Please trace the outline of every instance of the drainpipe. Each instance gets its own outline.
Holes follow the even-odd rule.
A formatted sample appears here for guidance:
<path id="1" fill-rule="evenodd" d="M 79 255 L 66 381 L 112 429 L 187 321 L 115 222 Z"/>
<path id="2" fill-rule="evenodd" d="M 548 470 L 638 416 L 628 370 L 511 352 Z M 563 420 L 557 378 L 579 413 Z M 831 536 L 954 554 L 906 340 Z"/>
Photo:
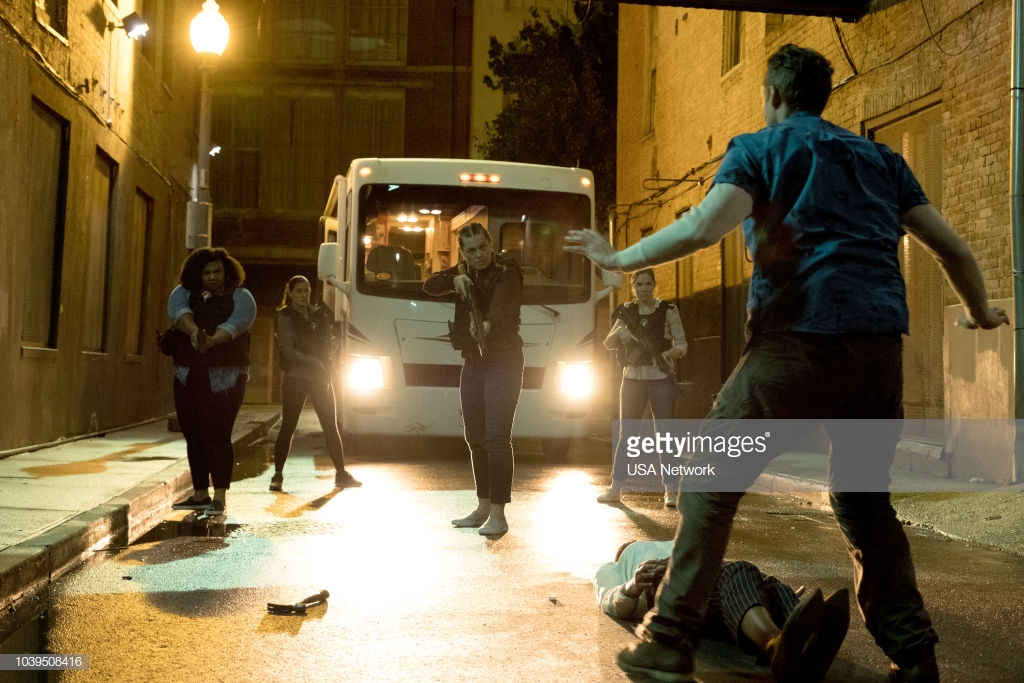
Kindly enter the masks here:
<path id="1" fill-rule="evenodd" d="M 1022 103 L 1024 84 L 1024 48 L 1021 43 L 1024 24 L 1024 0 L 1014 0 L 1011 39 L 1012 58 L 1011 81 L 1011 209 L 1013 264 L 1013 300 L 1015 335 L 1014 356 L 1015 365 L 1014 402 L 1015 420 L 1024 419 L 1024 152 L 1021 147 L 1024 140 L 1024 107 Z M 1024 481 L 1024 435 L 1019 427 L 1015 432 L 1014 455 L 1014 482 Z"/>

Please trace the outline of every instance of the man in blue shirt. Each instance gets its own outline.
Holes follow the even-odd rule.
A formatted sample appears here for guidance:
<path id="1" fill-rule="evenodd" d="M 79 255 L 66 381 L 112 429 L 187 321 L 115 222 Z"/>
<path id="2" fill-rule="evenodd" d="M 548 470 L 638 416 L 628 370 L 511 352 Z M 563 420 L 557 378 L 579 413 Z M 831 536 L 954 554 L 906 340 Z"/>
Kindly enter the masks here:
<path id="1" fill-rule="evenodd" d="M 896 255 L 904 228 L 934 256 L 965 308 L 964 327 L 992 329 L 1009 322 L 1004 310 L 990 307 L 983 278 L 971 251 L 929 202 L 903 159 L 889 149 L 823 120 L 820 116 L 831 92 L 832 67 L 822 55 L 809 49 L 787 44 L 770 57 L 764 84 L 764 130 L 732 139 L 709 193 L 700 204 L 668 226 L 618 253 L 594 230 L 571 231 L 564 249 L 585 254 L 604 269 L 631 271 L 676 259 L 715 244 L 739 222 L 754 263 L 748 302 L 748 344 L 737 367 L 722 388 L 702 429 L 702 436 L 733 438 L 751 434 L 744 420 L 773 420 L 769 447 L 734 458 L 700 453 L 690 465 L 711 465 L 716 476 L 703 486 L 688 477 L 680 501 L 682 520 L 655 604 L 636 631 L 641 640 L 618 654 L 621 669 L 662 681 L 692 681 L 693 655 L 705 609 L 723 559 L 736 509 L 742 495 L 771 459 L 795 445 L 808 431 L 824 425 L 830 438 L 830 501 L 854 562 L 856 595 L 868 629 L 891 660 L 889 676 L 894 681 L 939 681 L 933 646 L 938 640 L 918 589 L 907 539 L 888 499 L 889 471 L 902 427 L 901 334 L 907 333 L 906 291 Z"/>

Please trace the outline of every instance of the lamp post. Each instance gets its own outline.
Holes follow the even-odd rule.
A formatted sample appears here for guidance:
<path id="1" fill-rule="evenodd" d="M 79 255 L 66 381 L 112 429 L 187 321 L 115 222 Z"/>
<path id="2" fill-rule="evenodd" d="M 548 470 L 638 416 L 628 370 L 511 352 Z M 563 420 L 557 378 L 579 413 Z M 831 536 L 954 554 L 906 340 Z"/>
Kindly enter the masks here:
<path id="1" fill-rule="evenodd" d="M 198 140 L 198 151 L 194 192 L 188 207 L 186 219 L 186 247 L 192 249 L 210 246 L 212 227 L 212 203 L 210 197 L 209 175 L 211 112 L 212 92 L 209 85 L 209 74 L 215 69 L 209 56 L 222 54 L 227 44 L 229 36 L 229 26 L 221 14 L 215 0 L 205 0 L 202 11 L 192 20 L 190 27 L 190 37 L 192 44 L 200 59 L 199 72 L 201 77 Z"/>

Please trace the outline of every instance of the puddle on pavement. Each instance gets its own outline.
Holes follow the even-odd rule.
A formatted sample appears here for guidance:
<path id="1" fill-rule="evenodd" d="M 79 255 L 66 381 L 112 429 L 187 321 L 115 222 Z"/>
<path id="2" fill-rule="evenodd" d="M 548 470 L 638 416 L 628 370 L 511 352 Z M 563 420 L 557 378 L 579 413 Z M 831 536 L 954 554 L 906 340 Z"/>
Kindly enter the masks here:
<path id="1" fill-rule="evenodd" d="M 208 537 L 223 538 L 228 536 L 245 525 L 225 522 L 223 516 L 219 518 L 199 519 L 198 514 L 194 513 L 179 521 L 171 520 L 165 520 L 131 544 L 129 548 L 134 546 L 185 537 Z"/>
<path id="2" fill-rule="evenodd" d="M 241 448 L 236 455 L 236 459 L 232 474 L 232 482 L 240 481 L 251 478 L 262 476 L 273 463 L 273 441 L 266 436 L 261 439 Z"/>
<path id="3" fill-rule="evenodd" d="M 51 585 L 42 585 L 33 591 L 30 597 L 0 613 L 0 654 L 53 654 L 47 648 L 51 617 Z M 94 553 L 72 572 L 86 564 L 111 558 L 120 551 L 129 551 L 136 546 L 187 537 L 198 538 L 226 538 L 245 525 L 225 522 L 225 517 L 202 518 L 200 511 L 190 513 L 180 520 L 165 520 L 126 547 L 115 542 L 113 547 Z M 245 446 L 237 452 L 232 481 L 238 481 L 263 475 L 273 462 L 273 441 L 265 437 Z M 47 683 L 64 679 L 67 673 L 59 671 L 1 671 L 0 679 L 4 683 Z"/>

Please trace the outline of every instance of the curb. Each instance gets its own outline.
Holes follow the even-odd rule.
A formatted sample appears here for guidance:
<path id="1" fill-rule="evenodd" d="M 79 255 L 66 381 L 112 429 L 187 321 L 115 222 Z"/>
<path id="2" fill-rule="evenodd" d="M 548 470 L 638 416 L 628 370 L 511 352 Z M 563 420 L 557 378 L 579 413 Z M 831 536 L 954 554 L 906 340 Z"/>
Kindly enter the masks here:
<path id="1" fill-rule="evenodd" d="M 191 478 L 186 459 L 182 458 L 162 471 L 151 476 L 103 504 L 78 514 L 32 538 L 6 548 L 0 555 L 0 615 L 10 614 L 34 598 L 41 589 L 90 558 L 96 551 L 130 544 L 156 526 L 177 499 L 191 488 Z M 263 438 L 279 420 L 279 412 L 271 415 L 256 414 L 241 427 L 237 427 L 233 445 L 236 452 Z"/>
<path id="2" fill-rule="evenodd" d="M 830 508 L 829 493 L 826 485 L 815 482 L 781 474 L 764 472 L 758 476 L 749 492 L 753 493 L 786 494 L 801 498 L 818 507 Z"/>

